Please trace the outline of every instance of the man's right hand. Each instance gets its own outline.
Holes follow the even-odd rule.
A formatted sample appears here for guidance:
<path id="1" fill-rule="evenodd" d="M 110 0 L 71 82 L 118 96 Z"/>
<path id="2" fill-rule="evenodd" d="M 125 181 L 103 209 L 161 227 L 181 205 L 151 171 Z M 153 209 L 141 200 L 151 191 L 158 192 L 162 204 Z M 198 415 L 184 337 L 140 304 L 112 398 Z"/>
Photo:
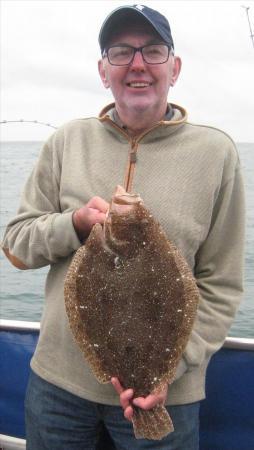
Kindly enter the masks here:
<path id="1" fill-rule="evenodd" d="M 72 218 L 74 227 L 77 234 L 81 242 L 82 242 L 86 239 L 90 232 L 93 226 L 97 223 L 103 224 L 106 216 L 106 213 L 110 205 L 103 199 L 101 197 L 95 196 L 85 205 L 79 209 L 74 212 Z"/>

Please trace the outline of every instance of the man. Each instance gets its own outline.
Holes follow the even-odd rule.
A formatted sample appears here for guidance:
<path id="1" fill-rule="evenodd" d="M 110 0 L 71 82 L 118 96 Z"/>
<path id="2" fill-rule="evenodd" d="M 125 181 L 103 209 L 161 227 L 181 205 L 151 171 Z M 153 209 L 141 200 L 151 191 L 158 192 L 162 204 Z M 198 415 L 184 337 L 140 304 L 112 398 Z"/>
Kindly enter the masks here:
<path id="1" fill-rule="evenodd" d="M 181 67 L 181 59 L 174 55 L 174 45 L 168 20 L 159 13 L 145 6 L 136 5 L 117 8 L 107 17 L 101 28 L 99 39 L 102 55 L 99 65 L 99 73 L 105 87 L 111 89 L 115 102 L 104 109 L 98 118 L 74 120 L 60 128 L 44 145 L 38 162 L 26 185 L 18 214 L 8 225 L 3 245 L 6 255 L 15 266 L 24 269 L 51 265 L 46 284 L 46 297 L 39 342 L 31 364 L 32 372 L 26 400 L 27 450 L 95 449 L 97 424 L 102 420 L 108 429 L 117 449 L 160 449 L 197 450 L 199 402 L 204 398 L 205 373 L 210 357 L 222 344 L 232 321 L 242 293 L 243 229 L 243 190 L 239 161 L 233 141 L 220 130 L 188 123 L 185 109 L 167 102 L 168 92 L 177 80 Z M 181 251 L 195 274 L 201 297 L 194 328 L 180 364 L 173 384 L 159 393 L 152 393 L 145 398 L 137 398 L 131 389 L 124 390 L 117 379 L 112 378 L 112 385 L 100 385 L 94 377 L 70 333 L 64 305 L 63 292 L 64 279 L 73 254 L 85 240 L 95 222 L 103 223 L 110 198 L 115 186 L 123 183 L 128 190 L 138 192 L 170 238 Z M 131 421 L 134 406 L 147 409 L 165 401 L 176 430 L 161 441 L 138 440 L 134 438 Z"/>

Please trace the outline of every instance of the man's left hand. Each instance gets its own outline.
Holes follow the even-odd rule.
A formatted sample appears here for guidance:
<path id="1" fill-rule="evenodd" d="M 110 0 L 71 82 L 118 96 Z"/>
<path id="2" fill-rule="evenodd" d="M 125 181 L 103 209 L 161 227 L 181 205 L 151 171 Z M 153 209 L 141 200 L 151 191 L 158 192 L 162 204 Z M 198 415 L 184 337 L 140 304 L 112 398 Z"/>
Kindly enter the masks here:
<path id="1" fill-rule="evenodd" d="M 134 393 L 132 389 L 124 389 L 117 378 L 113 377 L 111 380 L 113 386 L 120 397 L 120 403 L 124 411 L 124 415 L 126 419 L 131 421 L 133 416 L 133 409 L 132 404 L 142 409 L 147 410 L 151 409 L 155 406 L 159 404 L 164 404 L 167 396 L 168 386 L 169 385 L 165 385 L 160 391 L 155 391 L 146 397 L 141 397 L 133 398 Z"/>

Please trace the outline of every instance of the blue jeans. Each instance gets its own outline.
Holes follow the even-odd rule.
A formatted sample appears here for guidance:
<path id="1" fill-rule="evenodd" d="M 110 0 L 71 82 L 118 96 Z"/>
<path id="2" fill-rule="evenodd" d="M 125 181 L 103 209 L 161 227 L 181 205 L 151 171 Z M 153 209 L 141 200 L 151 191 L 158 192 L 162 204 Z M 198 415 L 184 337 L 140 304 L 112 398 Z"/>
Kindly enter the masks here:
<path id="1" fill-rule="evenodd" d="M 155 441 L 143 439 L 135 439 L 132 424 L 124 418 L 122 408 L 118 406 L 110 406 L 92 402 L 76 396 L 45 381 L 32 372 L 30 378 L 25 402 L 27 443 L 27 450 L 96 450 L 100 422 L 104 423 L 115 445 L 109 448 L 105 442 L 100 448 L 104 450 L 115 448 L 119 450 L 143 450 L 147 449 L 160 450 L 199 450 L 199 402 L 186 405 L 167 407 L 174 424 L 175 431 L 160 441 Z"/>

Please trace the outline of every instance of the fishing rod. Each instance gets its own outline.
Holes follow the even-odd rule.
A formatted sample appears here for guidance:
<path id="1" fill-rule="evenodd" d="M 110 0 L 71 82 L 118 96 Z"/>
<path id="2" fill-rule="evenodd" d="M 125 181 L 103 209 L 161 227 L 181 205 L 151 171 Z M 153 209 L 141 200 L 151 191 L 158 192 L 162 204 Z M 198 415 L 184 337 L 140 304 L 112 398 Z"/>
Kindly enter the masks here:
<path id="1" fill-rule="evenodd" d="M 28 120 L 21 119 L 17 120 L 6 120 L 0 121 L 0 124 L 13 123 L 32 123 L 47 126 L 52 128 L 57 129 L 57 127 L 49 123 L 42 122 L 37 120 Z"/>
<path id="2" fill-rule="evenodd" d="M 253 49 L 254 47 L 254 35 L 251 24 L 249 15 L 249 11 L 250 7 L 248 5 L 248 7 L 243 5 L 241 6 L 245 9 L 246 13 L 249 26 L 250 32 L 250 36 L 252 41 Z"/>

